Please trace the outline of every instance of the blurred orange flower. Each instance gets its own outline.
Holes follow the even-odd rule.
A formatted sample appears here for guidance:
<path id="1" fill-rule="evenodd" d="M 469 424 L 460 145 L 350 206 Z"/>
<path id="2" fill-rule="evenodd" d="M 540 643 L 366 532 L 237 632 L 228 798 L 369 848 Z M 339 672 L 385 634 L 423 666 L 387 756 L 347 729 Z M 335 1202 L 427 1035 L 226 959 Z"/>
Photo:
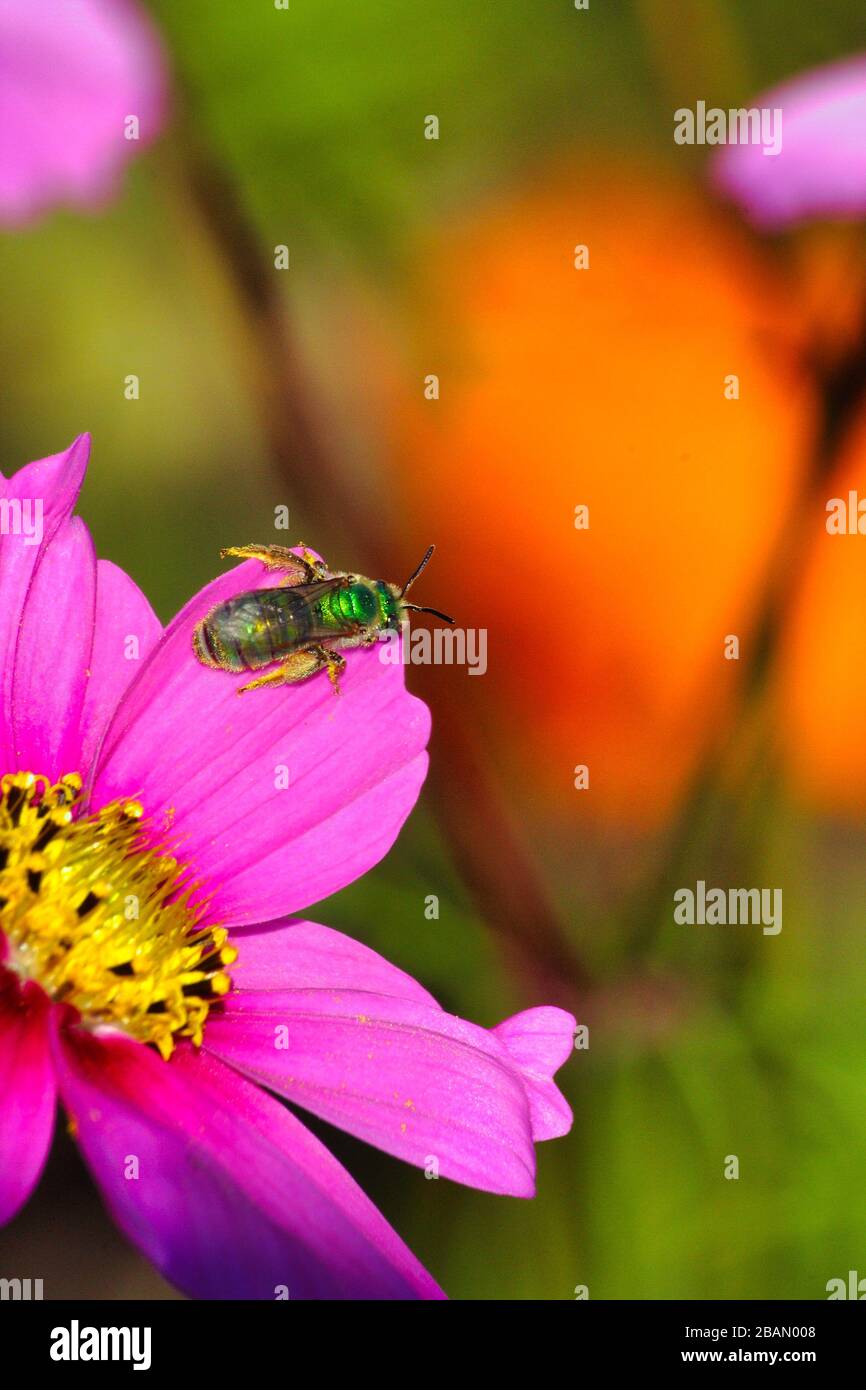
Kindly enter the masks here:
<path id="1" fill-rule="evenodd" d="M 733 219 L 677 182 L 611 169 L 567 172 L 482 213 L 426 250 L 418 281 L 425 335 L 417 350 L 418 386 L 391 403 L 394 449 L 407 512 L 418 519 L 417 546 L 438 535 L 436 601 L 465 625 L 489 628 L 489 667 L 482 706 L 502 710 L 501 722 L 484 732 L 518 775 L 529 773 L 537 790 L 590 815 L 651 826 L 669 812 L 702 751 L 721 729 L 743 662 L 726 658 L 726 639 L 736 635 L 743 655 L 754 632 L 759 594 L 813 450 L 818 418 L 816 389 L 803 363 L 813 305 L 792 296 L 782 273 Z M 574 768 L 589 766 L 589 791 L 574 791 Z M 421 382 L 435 372 L 440 398 L 427 400 Z M 588 528 L 577 527 L 580 506 L 588 508 Z M 467 699 L 479 699 L 475 680 L 466 681 Z"/>
<path id="2" fill-rule="evenodd" d="M 807 520 L 808 545 L 799 593 L 781 654 L 776 687 L 789 774 L 793 784 L 823 810 L 858 813 L 866 811 L 866 549 L 866 536 L 860 532 L 833 534 L 827 530 L 827 502 L 837 498 L 848 508 L 849 493 L 866 500 L 866 414 L 861 413 L 843 446 L 835 470 L 812 505 Z"/>

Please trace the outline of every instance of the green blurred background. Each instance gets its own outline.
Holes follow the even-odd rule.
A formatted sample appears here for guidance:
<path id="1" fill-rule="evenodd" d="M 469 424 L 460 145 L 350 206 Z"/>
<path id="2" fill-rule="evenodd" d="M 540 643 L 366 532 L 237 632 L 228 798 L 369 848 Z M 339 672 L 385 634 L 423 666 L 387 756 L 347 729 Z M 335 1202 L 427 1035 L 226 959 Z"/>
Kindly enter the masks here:
<path id="1" fill-rule="evenodd" d="M 341 566 L 372 568 L 353 516 L 376 517 L 377 563 L 397 578 L 415 561 L 416 537 L 428 532 L 399 476 L 423 465 L 410 455 L 396 459 L 380 388 L 417 393 L 426 322 L 415 310 L 429 248 L 447 230 L 564 159 L 625 154 L 651 174 L 681 157 L 699 187 L 703 151 L 674 151 L 671 110 L 698 98 L 736 105 L 786 74 L 853 50 L 861 36 L 846 0 L 795 9 L 779 0 L 619 0 L 576 12 L 569 0 L 441 0 L 427 6 L 410 0 L 292 0 L 288 11 L 224 0 L 151 3 L 172 64 L 173 117 L 162 139 L 129 167 L 121 196 L 99 216 L 62 212 L 2 240 L 0 346 L 2 468 L 7 473 L 92 431 L 93 459 L 80 507 L 101 553 L 129 570 L 165 620 L 220 567 L 219 546 L 271 538 L 275 505 L 291 507 L 291 530 Z M 448 793 L 425 794 L 387 861 L 311 915 L 364 940 L 424 981 L 450 1010 L 490 1025 L 521 1006 L 549 1001 L 575 1008 L 591 1037 L 560 1074 L 576 1116 L 571 1135 L 539 1149 L 538 1197 L 528 1204 L 440 1184 L 319 1124 L 315 1125 L 453 1298 L 571 1298 L 585 1284 L 591 1298 L 821 1298 L 828 1279 L 866 1268 L 866 1019 L 861 907 L 866 876 L 862 819 L 804 805 L 772 774 L 748 779 L 737 797 L 711 783 L 675 849 L 680 877 L 668 882 L 673 813 L 651 828 L 576 820 L 572 809 L 498 761 L 500 745 L 521 740 L 521 722 L 462 671 L 423 674 L 436 728 L 438 694 L 458 708 L 468 686 L 487 785 L 582 972 L 560 979 L 551 957 L 533 977 L 531 933 L 520 949 L 474 890 L 448 821 Z M 69 1140 L 60 1134 L 41 1190 L 3 1238 L 20 1273 L 44 1276 L 47 1296 L 173 1296 L 114 1231 Z M 265 395 L 274 346 L 239 278 L 244 251 L 257 247 L 266 267 L 280 243 L 290 246 L 291 270 L 273 276 L 275 302 L 299 357 L 307 415 L 344 471 L 342 492 L 318 484 L 315 458 L 277 456 Z M 780 937 L 678 932 L 671 926 L 671 887 L 714 881 L 785 885 L 785 928 Z M 437 588 L 434 562 L 421 601 L 456 607 L 484 626 L 482 601 Z M 545 609 L 539 606 L 536 632 L 515 631 L 515 651 L 544 666 Z M 242 227 L 227 251 L 219 209 Z M 473 794 L 450 763 L 454 803 Z M 422 138 L 427 113 L 441 118 L 439 142 Z M 124 399 L 126 374 L 140 376 L 140 400 Z M 740 1157 L 740 1180 L 723 1179 L 727 1154 Z M 423 916 L 428 893 L 440 895 L 439 921 Z M 575 742 L 580 743 L 581 690 L 573 690 Z M 577 639 L 559 620 L 556 644 Z M 562 749 L 564 784 L 576 757 Z M 504 552 L 502 582 L 515 571 Z"/>

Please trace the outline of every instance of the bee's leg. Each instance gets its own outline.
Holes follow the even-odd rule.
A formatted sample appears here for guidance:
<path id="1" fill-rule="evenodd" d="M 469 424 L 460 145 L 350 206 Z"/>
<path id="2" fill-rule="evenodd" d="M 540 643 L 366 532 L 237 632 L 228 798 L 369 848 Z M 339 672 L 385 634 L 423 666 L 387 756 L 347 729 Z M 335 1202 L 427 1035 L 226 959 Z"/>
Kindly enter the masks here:
<path id="1" fill-rule="evenodd" d="M 222 558 L 255 559 L 270 569 L 285 571 L 291 582 L 300 582 L 309 583 L 328 576 L 328 566 L 314 554 L 304 543 L 299 541 L 298 548 L 303 552 L 299 557 L 291 549 L 276 545 L 251 545 L 224 548 L 220 551 Z"/>
<path id="2" fill-rule="evenodd" d="M 320 651 L 327 666 L 328 676 L 335 693 L 339 696 L 339 678 L 345 669 L 346 661 L 338 652 L 322 647 Z"/>
<path id="3" fill-rule="evenodd" d="M 327 667 L 329 678 L 336 692 L 339 693 L 338 679 L 345 666 L 345 659 L 338 653 L 317 644 L 293 653 L 276 669 L 256 679 L 240 688 L 238 693 L 268 686 L 277 686 L 302 682 Z"/>

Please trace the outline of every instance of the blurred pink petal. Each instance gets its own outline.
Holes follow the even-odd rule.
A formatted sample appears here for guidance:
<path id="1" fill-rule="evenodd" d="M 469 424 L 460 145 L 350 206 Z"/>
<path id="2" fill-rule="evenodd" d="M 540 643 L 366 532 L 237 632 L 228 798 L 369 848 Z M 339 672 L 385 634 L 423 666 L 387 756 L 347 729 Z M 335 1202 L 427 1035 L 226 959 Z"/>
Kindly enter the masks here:
<path id="1" fill-rule="evenodd" d="M 280 581 L 256 561 L 247 561 L 205 587 L 171 623 L 121 703 L 105 737 L 94 776 L 93 801 L 98 807 L 134 787 L 157 825 L 169 819 L 179 850 L 215 891 L 210 916 L 228 925 L 251 924 L 299 911 L 353 881 L 385 856 L 416 800 L 426 772 L 430 717 L 426 706 L 406 691 L 402 665 L 379 662 L 377 651 L 350 651 L 338 696 L 326 679 L 314 678 L 291 688 L 261 689 L 239 697 L 237 690 L 249 677 L 205 668 L 194 657 L 191 634 L 197 621 L 227 596 Z"/>
<path id="2" fill-rule="evenodd" d="M 572 1015 L 557 1007 L 543 1006 L 527 1010 L 504 1021 L 492 1030 L 521 1070 L 530 1103 L 533 1139 L 537 1142 L 562 1136 L 570 1130 L 573 1118 L 571 1110 L 552 1078 L 571 1054 L 574 1043 L 575 1020 Z"/>
<path id="3" fill-rule="evenodd" d="M 754 224 L 767 229 L 779 229 L 808 218 L 855 219 L 866 214 L 866 55 L 860 55 L 798 76 L 753 100 L 750 107 L 782 109 L 782 151 L 768 158 L 759 144 L 727 145 L 713 158 L 710 177 L 722 193 L 736 201 Z"/>
<path id="4" fill-rule="evenodd" d="M 37 1183 L 51 1143 L 56 1107 L 56 1090 L 49 1048 L 49 1001 L 38 986 L 26 983 L 19 991 L 17 978 L 0 965 L 0 1226 L 11 1219 L 26 1200 Z"/>
<path id="5" fill-rule="evenodd" d="M 160 132 L 166 106 L 164 61 L 153 27 L 135 0 L 0 0 L 0 222 L 21 224 L 59 202 L 98 207 L 115 192 L 125 162 Z M 129 116 L 138 118 L 139 139 L 127 139 L 124 126 Z"/>
<path id="6" fill-rule="evenodd" d="M 149 1050 L 119 1035 L 95 1037 L 78 1028 L 60 1029 L 55 1048 L 62 1097 L 76 1124 L 79 1142 L 118 1225 L 172 1283 L 193 1297 L 275 1299 L 284 1287 L 290 1298 L 435 1299 L 443 1296 L 440 1289 L 345 1170 L 288 1110 L 215 1060 L 183 1045 L 168 1066 Z M 130 1156 L 138 1165 L 131 1176 Z"/>
<path id="7" fill-rule="evenodd" d="M 356 987 L 232 992 L 209 1021 L 204 1047 L 271 1089 L 364 1140 L 421 1168 L 434 1156 L 441 1176 L 489 1191 L 527 1197 L 534 1193 L 535 1160 L 529 1100 L 521 1069 L 513 1063 L 507 1048 L 493 1033 L 414 999 L 374 993 Z"/>

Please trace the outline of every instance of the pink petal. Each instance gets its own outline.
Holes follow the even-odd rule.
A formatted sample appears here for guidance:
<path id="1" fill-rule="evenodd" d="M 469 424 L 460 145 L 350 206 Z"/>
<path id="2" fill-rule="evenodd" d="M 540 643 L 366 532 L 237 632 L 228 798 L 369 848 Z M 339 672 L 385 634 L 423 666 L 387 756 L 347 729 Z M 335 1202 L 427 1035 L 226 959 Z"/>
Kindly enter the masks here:
<path id="1" fill-rule="evenodd" d="M 533 1136 L 535 1142 L 563 1136 L 570 1130 L 573 1119 L 571 1109 L 553 1081 L 554 1074 L 570 1056 L 573 1048 L 576 1021 L 572 1015 L 557 1007 L 546 1006 L 529 1009 L 502 1022 L 492 1030 L 521 1071 L 530 1101 Z"/>
<path id="2" fill-rule="evenodd" d="M 230 973 L 239 991 L 282 990 L 313 988 L 337 990 L 354 989 L 412 999 L 438 1009 L 437 1001 L 417 981 L 366 946 L 339 932 L 313 922 L 300 920 L 267 924 L 256 929 L 242 929 L 232 935 L 240 954 Z"/>
<path id="3" fill-rule="evenodd" d="M 435 1158 L 440 1175 L 489 1191 L 527 1197 L 533 1195 L 535 1166 L 529 1102 L 521 1071 L 498 1038 L 478 1027 L 416 1000 L 358 990 L 323 988 L 229 994 L 222 1014 L 211 1012 L 203 1046 L 283 1096 L 385 1151 L 423 1168 Z"/>
<path id="4" fill-rule="evenodd" d="M 750 107 L 782 109 L 782 149 L 776 156 L 765 156 L 759 144 L 727 145 L 716 156 L 712 166 L 712 179 L 721 191 L 739 204 L 754 224 L 775 230 L 809 217 L 858 218 L 866 211 L 866 54 L 802 74 L 749 103 Z"/>
<path id="5" fill-rule="evenodd" d="M 38 560 L 56 532 L 72 511 L 86 470 L 90 448 L 90 436 L 81 434 L 65 452 L 32 463 L 7 480 L 0 477 L 0 502 L 11 503 L 0 516 L 0 773 L 15 766 L 12 745 L 11 701 L 14 658 L 24 603 Z M 29 524 L 30 534 L 20 528 Z"/>
<path id="6" fill-rule="evenodd" d="M 119 1226 L 171 1282 L 195 1297 L 275 1299 L 283 1286 L 291 1298 L 438 1298 L 441 1291 L 369 1200 L 323 1146 L 282 1106 L 220 1064 L 184 1045 L 167 1064 L 149 1049 L 119 1035 L 98 1037 L 75 1028 L 61 1032 L 54 1043 L 63 1102 L 74 1116 L 83 1153 Z"/>
<path id="7" fill-rule="evenodd" d="M 0 1226 L 10 1220 L 27 1199 L 37 1183 L 49 1151 L 52 1137 L 56 1104 L 56 1092 L 50 1053 L 48 1016 L 51 1006 L 46 996 L 35 984 L 27 983 L 20 987 L 15 976 L 0 966 Z"/>
<path id="8" fill-rule="evenodd" d="M 425 773 L 430 714 L 422 703 L 406 693 L 401 665 L 381 663 L 376 650 L 350 652 L 338 697 L 323 673 L 299 685 L 236 694 L 246 678 L 202 667 L 192 651 L 193 627 L 214 605 L 234 593 L 279 582 L 256 562 L 247 562 L 205 587 L 175 619 L 129 690 L 109 728 L 97 765 L 93 792 L 97 806 L 134 788 L 155 824 L 171 823 L 178 848 L 213 894 L 212 916 L 230 925 L 252 924 L 298 911 L 353 881 L 386 854 L 416 799 Z"/>
<path id="9" fill-rule="evenodd" d="M 153 649 L 162 633 L 162 627 L 145 596 L 124 571 L 107 561 L 101 559 L 97 565 L 94 639 L 81 720 L 82 744 L 78 767 L 86 776 L 109 720 L 131 680 L 140 668 L 140 664 Z"/>
<path id="10" fill-rule="evenodd" d="M 96 578 L 96 560 L 92 542 L 83 522 L 75 518 L 63 524 L 42 552 L 27 594 L 15 653 L 11 705 L 13 767 L 45 774 L 53 781 L 65 773 L 79 770 L 81 747 L 81 719 L 93 642 Z"/>
<path id="11" fill-rule="evenodd" d="M 0 14 L 0 221 L 22 223 L 59 201 L 98 206 L 114 191 L 124 163 L 159 133 L 165 106 L 163 59 L 152 28 L 142 10 L 128 0 L 2 0 Z M 140 139 L 126 139 L 124 122 L 131 115 L 138 117 Z"/>

